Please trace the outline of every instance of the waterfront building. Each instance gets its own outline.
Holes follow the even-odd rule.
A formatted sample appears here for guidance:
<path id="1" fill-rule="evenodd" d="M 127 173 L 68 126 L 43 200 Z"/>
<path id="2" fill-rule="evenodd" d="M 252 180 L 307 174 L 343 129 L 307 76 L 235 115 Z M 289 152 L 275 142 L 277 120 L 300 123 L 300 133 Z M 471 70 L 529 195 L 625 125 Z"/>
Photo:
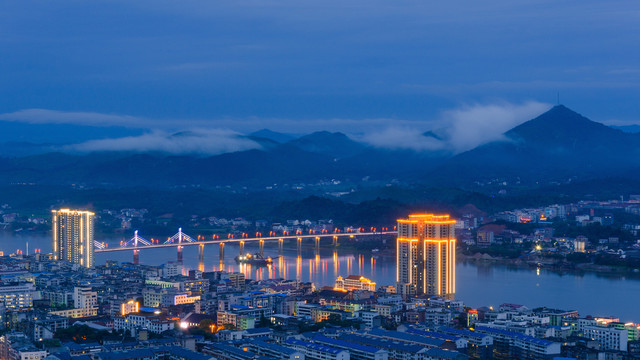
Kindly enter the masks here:
<path id="1" fill-rule="evenodd" d="M 424 294 L 440 296 L 451 300 L 455 294 L 455 266 L 456 250 L 455 227 L 456 222 L 447 215 L 415 214 L 406 219 L 399 219 L 397 226 L 397 291 L 405 297 Z"/>
<path id="2" fill-rule="evenodd" d="M 376 291 L 376 283 L 362 276 L 356 275 L 350 275 L 345 278 L 338 276 L 335 283 L 335 287 L 339 289 L 346 290 L 359 290 Z"/>
<path id="3" fill-rule="evenodd" d="M 52 214 L 53 218 L 52 222 L 53 230 L 52 235 L 54 260 L 60 260 L 78 264 L 85 267 L 89 268 L 93 266 L 94 258 L 94 212 L 64 209 L 52 210 Z"/>
<path id="4" fill-rule="evenodd" d="M 608 319 L 606 318 L 598 318 L 594 319 L 578 319 L 578 328 L 583 334 L 585 338 L 594 340 L 598 342 L 602 349 L 607 350 L 626 351 L 627 349 L 629 338 L 629 330 L 623 326 L 615 326 L 619 323 L 617 318 Z"/>

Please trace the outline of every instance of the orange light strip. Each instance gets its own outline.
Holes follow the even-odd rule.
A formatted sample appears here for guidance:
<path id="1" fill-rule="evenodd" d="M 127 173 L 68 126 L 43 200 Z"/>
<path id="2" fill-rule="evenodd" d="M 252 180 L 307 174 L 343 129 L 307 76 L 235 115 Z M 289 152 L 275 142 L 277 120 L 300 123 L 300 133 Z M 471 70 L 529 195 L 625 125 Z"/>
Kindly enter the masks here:
<path id="1" fill-rule="evenodd" d="M 447 276 L 446 289 L 446 293 L 449 294 L 451 293 L 452 281 L 452 270 L 451 266 L 452 254 L 452 243 L 450 242 L 447 246 L 447 259 L 446 257 L 447 263 L 446 265 L 447 269 Z"/>
<path id="2" fill-rule="evenodd" d="M 399 223 L 408 223 L 413 224 L 417 223 L 436 224 L 455 224 L 457 220 L 419 220 L 401 219 L 397 219 L 398 224 Z"/>
<path id="3" fill-rule="evenodd" d="M 419 241 L 419 239 L 417 238 L 410 238 L 398 237 L 397 240 L 400 241 L 407 241 L 405 242 L 412 241 Z"/>
<path id="4" fill-rule="evenodd" d="M 452 247 L 452 260 L 451 264 L 452 268 L 452 289 L 451 293 L 455 295 L 456 289 L 456 254 L 457 248 L 455 239 L 453 239 L 451 243 Z"/>
<path id="5" fill-rule="evenodd" d="M 441 265 L 442 261 L 441 256 L 442 255 L 441 250 L 441 242 L 438 242 L 438 264 L 437 268 L 438 278 L 438 292 L 437 290 L 438 295 L 441 295 L 442 294 L 441 289 L 441 282 L 442 270 Z"/>
<path id="6" fill-rule="evenodd" d="M 398 240 L 396 243 L 396 282 L 399 283 L 400 277 L 400 253 L 399 249 L 400 247 L 400 243 Z"/>
<path id="7" fill-rule="evenodd" d="M 428 219 L 432 219 L 441 220 L 439 219 L 445 220 L 450 218 L 450 215 L 446 214 L 439 215 L 433 214 L 411 214 L 410 213 L 409 218 L 415 218 L 422 219 L 426 218 Z"/>
<path id="8" fill-rule="evenodd" d="M 431 242 L 445 242 L 454 240 L 456 240 L 452 238 L 448 239 L 438 239 L 429 238 L 425 239 L 421 239 L 424 241 Z M 398 237 L 397 240 L 400 241 L 420 241 L 420 239 L 416 238 L 410 238 Z"/>

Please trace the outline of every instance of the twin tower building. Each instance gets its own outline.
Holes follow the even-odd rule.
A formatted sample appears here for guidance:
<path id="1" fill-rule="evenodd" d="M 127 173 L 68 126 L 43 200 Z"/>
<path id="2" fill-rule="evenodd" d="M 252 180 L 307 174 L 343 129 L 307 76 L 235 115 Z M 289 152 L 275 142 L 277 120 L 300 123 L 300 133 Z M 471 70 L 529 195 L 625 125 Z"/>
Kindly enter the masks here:
<path id="1" fill-rule="evenodd" d="M 396 291 L 404 296 L 430 295 L 442 297 L 448 299 L 454 299 L 456 276 L 455 269 L 456 257 L 455 220 L 450 219 L 449 215 L 415 214 L 406 219 L 399 219 L 397 226 L 397 276 Z"/>

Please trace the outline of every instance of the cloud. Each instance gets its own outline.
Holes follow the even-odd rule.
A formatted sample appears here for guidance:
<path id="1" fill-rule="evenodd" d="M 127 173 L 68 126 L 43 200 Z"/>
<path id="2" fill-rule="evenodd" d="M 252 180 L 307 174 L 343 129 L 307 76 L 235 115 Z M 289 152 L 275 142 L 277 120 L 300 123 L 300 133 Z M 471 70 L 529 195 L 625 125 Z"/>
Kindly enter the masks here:
<path id="1" fill-rule="evenodd" d="M 478 104 L 464 106 L 458 109 L 444 111 L 436 121 L 415 122 L 410 126 L 388 126 L 380 131 L 373 131 L 362 136 L 362 140 L 377 147 L 397 149 L 409 149 L 418 151 L 433 150 L 444 150 L 454 153 L 459 153 L 493 141 L 506 140 L 503 134 L 510 129 L 539 115 L 549 109 L 551 105 L 543 103 L 530 101 L 523 104 L 500 103 L 496 104 Z M 425 136 L 424 133 L 433 129 L 434 136 Z"/>
<path id="2" fill-rule="evenodd" d="M 65 147 L 65 150 L 83 152 L 110 151 L 146 152 L 158 152 L 176 154 L 190 154 L 213 155 L 261 148 L 260 144 L 243 136 L 236 132 L 229 130 L 213 129 L 197 129 L 173 134 L 159 130 L 139 136 L 134 136 L 110 139 L 93 140 Z"/>
<path id="3" fill-rule="evenodd" d="M 295 134 L 304 134 L 316 131 L 328 130 L 360 135 L 372 129 L 378 129 L 392 123 L 399 126 L 411 127 L 416 121 L 385 118 L 368 118 L 364 119 L 342 118 L 277 118 L 250 116 L 244 117 L 190 118 L 168 118 L 160 119 L 123 115 L 108 114 L 93 112 L 84 112 L 62 111 L 46 109 L 24 109 L 15 112 L 0 114 L 0 121 L 9 121 L 36 124 L 68 124 L 103 127 L 108 126 L 120 126 L 145 129 L 152 131 L 158 130 L 165 131 L 180 131 L 186 129 L 229 129 L 245 134 L 266 128 L 271 130 Z"/>
<path id="4" fill-rule="evenodd" d="M 448 143 L 455 152 L 460 152 L 472 149 L 480 145 L 493 141 L 505 139 L 503 134 L 510 129 L 547 111 L 552 105 L 533 101 L 522 104 L 511 104 L 507 103 L 499 104 L 466 106 L 460 109 L 445 111 L 441 123 L 446 126 L 445 130 L 448 137 Z"/>
<path id="5" fill-rule="evenodd" d="M 414 120 L 383 118 L 354 119 L 350 118 L 306 119 L 248 117 L 241 118 L 193 119 L 166 119 L 162 121 L 126 115 L 116 115 L 87 112 L 69 112 L 41 109 L 29 109 L 0 115 L 0 120 L 19 121 L 33 123 L 59 123 L 100 126 L 124 126 L 149 129 L 148 134 L 112 139 L 99 139 L 68 146 L 63 150 L 84 152 L 99 151 L 109 151 L 162 152 L 176 154 L 205 154 L 209 155 L 260 148 L 260 144 L 241 135 L 264 128 L 294 134 L 304 134 L 321 130 L 340 131 L 358 140 L 377 147 L 392 149 L 408 149 L 418 151 L 443 151 L 459 153 L 489 142 L 505 139 L 502 133 L 546 111 L 552 105 L 531 101 L 519 104 L 504 102 L 493 104 L 475 104 L 444 111 L 432 119 Z M 434 130 L 436 136 L 424 136 L 425 131 Z M 177 134 L 173 133 L 179 129 L 196 129 Z"/>
<path id="6" fill-rule="evenodd" d="M 135 116 L 106 114 L 93 112 L 73 112 L 44 109 L 23 109 L 15 112 L 0 114 L 0 120 L 9 121 L 23 122 L 35 124 L 72 124 L 90 126 L 115 126 L 138 127 L 146 120 Z"/>
<path id="7" fill-rule="evenodd" d="M 168 118 L 160 119 L 123 115 L 108 114 L 93 112 L 84 112 L 62 111 L 46 109 L 24 109 L 15 112 L 0 114 L 0 121 L 9 121 L 36 124 L 70 124 L 86 126 L 120 126 L 152 130 L 159 129 L 167 131 L 178 131 L 186 129 L 231 129 L 241 133 L 247 133 L 267 128 L 276 131 L 301 134 L 329 129 L 333 131 L 352 132 L 357 129 L 362 132 L 368 129 L 381 127 L 390 122 L 408 125 L 414 121 L 383 118 L 363 119 L 335 118 L 299 119 L 287 118 L 272 118 L 251 116 L 245 117 L 191 118 Z"/>
<path id="8" fill-rule="evenodd" d="M 446 149 L 446 143 L 433 137 L 427 137 L 419 130 L 415 128 L 401 127 L 389 127 L 381 131 L 377 131 L 367 134 L 362 137 L 363 141 L 371 145 L 382 148 L 395 149 L 406 149 L 418 151 L 433 151 Z"/>

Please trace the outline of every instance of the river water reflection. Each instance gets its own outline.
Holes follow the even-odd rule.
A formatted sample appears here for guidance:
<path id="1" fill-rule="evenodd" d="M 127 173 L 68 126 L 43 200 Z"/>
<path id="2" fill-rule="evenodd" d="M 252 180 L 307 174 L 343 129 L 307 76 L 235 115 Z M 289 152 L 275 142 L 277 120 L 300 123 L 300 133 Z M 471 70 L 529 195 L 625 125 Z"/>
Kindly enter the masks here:
<path id="1" fill-rule="evenodd" d="M 456 298 L 463 300 L 469 307 L 496 306 L 506 302 L 521 304 L 531 307 L 544 306 L 566 309 L 577 309 L 581 315 L 616 316 L 622 320 L 640 322 L 640 281 L 636 279 L 604 276 L 593 274 L 558 274 L 544 269 L 512 268 L 501 265 L 479 265 L 461 262 L 457 264 L 457 289 Z M 323 250 L 318 257 L 312 252 L 305 252 L 298 258 L 296 252 L 286 252 L 283 258 L 277 257 L 277 245 L 267 243 L 264 250 L 265 255 L 274 258 L 274 265 L 269 268 L 263 267 L 239 266 L 233 259 L 240 251 L 236 244 L 226 245 L 224 264 L 220 263 L 218 245 L 205 246 L 204 261 L 200 264 L 197 246 L 186 246 L 182 257 L 186 269 L 218 270 L 222 268 L 228 271 L 242 271 L 251 279 L 283 278 L 314 282 L 316 286 L 333 285 L 336 277 L 354 274 L 365 276 L 382 285 L 393 285 L 395 281 L 395 257 L 378 257 L 340 249 L 333 251 L 329 249 Z M 44 235 L 15 235 L 11 233 L 0 233 L 0 249 L 6 254 L 14 252 L 18 249 L 25 251 L 28 240 L 30 250 L 40 248 L 44 252 L 51 252 L 50 236 Z M 140 263 L 154 265 L 176 260 L 176 248 L 140 250 Z M 107 259 L 132 262 L 132 251 L 95 254 L 96 264 L 104 264 Z M 106 239 L 110 247 L 117 247 L 122 238 Z M 258 245 L 247 244 L 245 251 L 258 252 Z"/>

